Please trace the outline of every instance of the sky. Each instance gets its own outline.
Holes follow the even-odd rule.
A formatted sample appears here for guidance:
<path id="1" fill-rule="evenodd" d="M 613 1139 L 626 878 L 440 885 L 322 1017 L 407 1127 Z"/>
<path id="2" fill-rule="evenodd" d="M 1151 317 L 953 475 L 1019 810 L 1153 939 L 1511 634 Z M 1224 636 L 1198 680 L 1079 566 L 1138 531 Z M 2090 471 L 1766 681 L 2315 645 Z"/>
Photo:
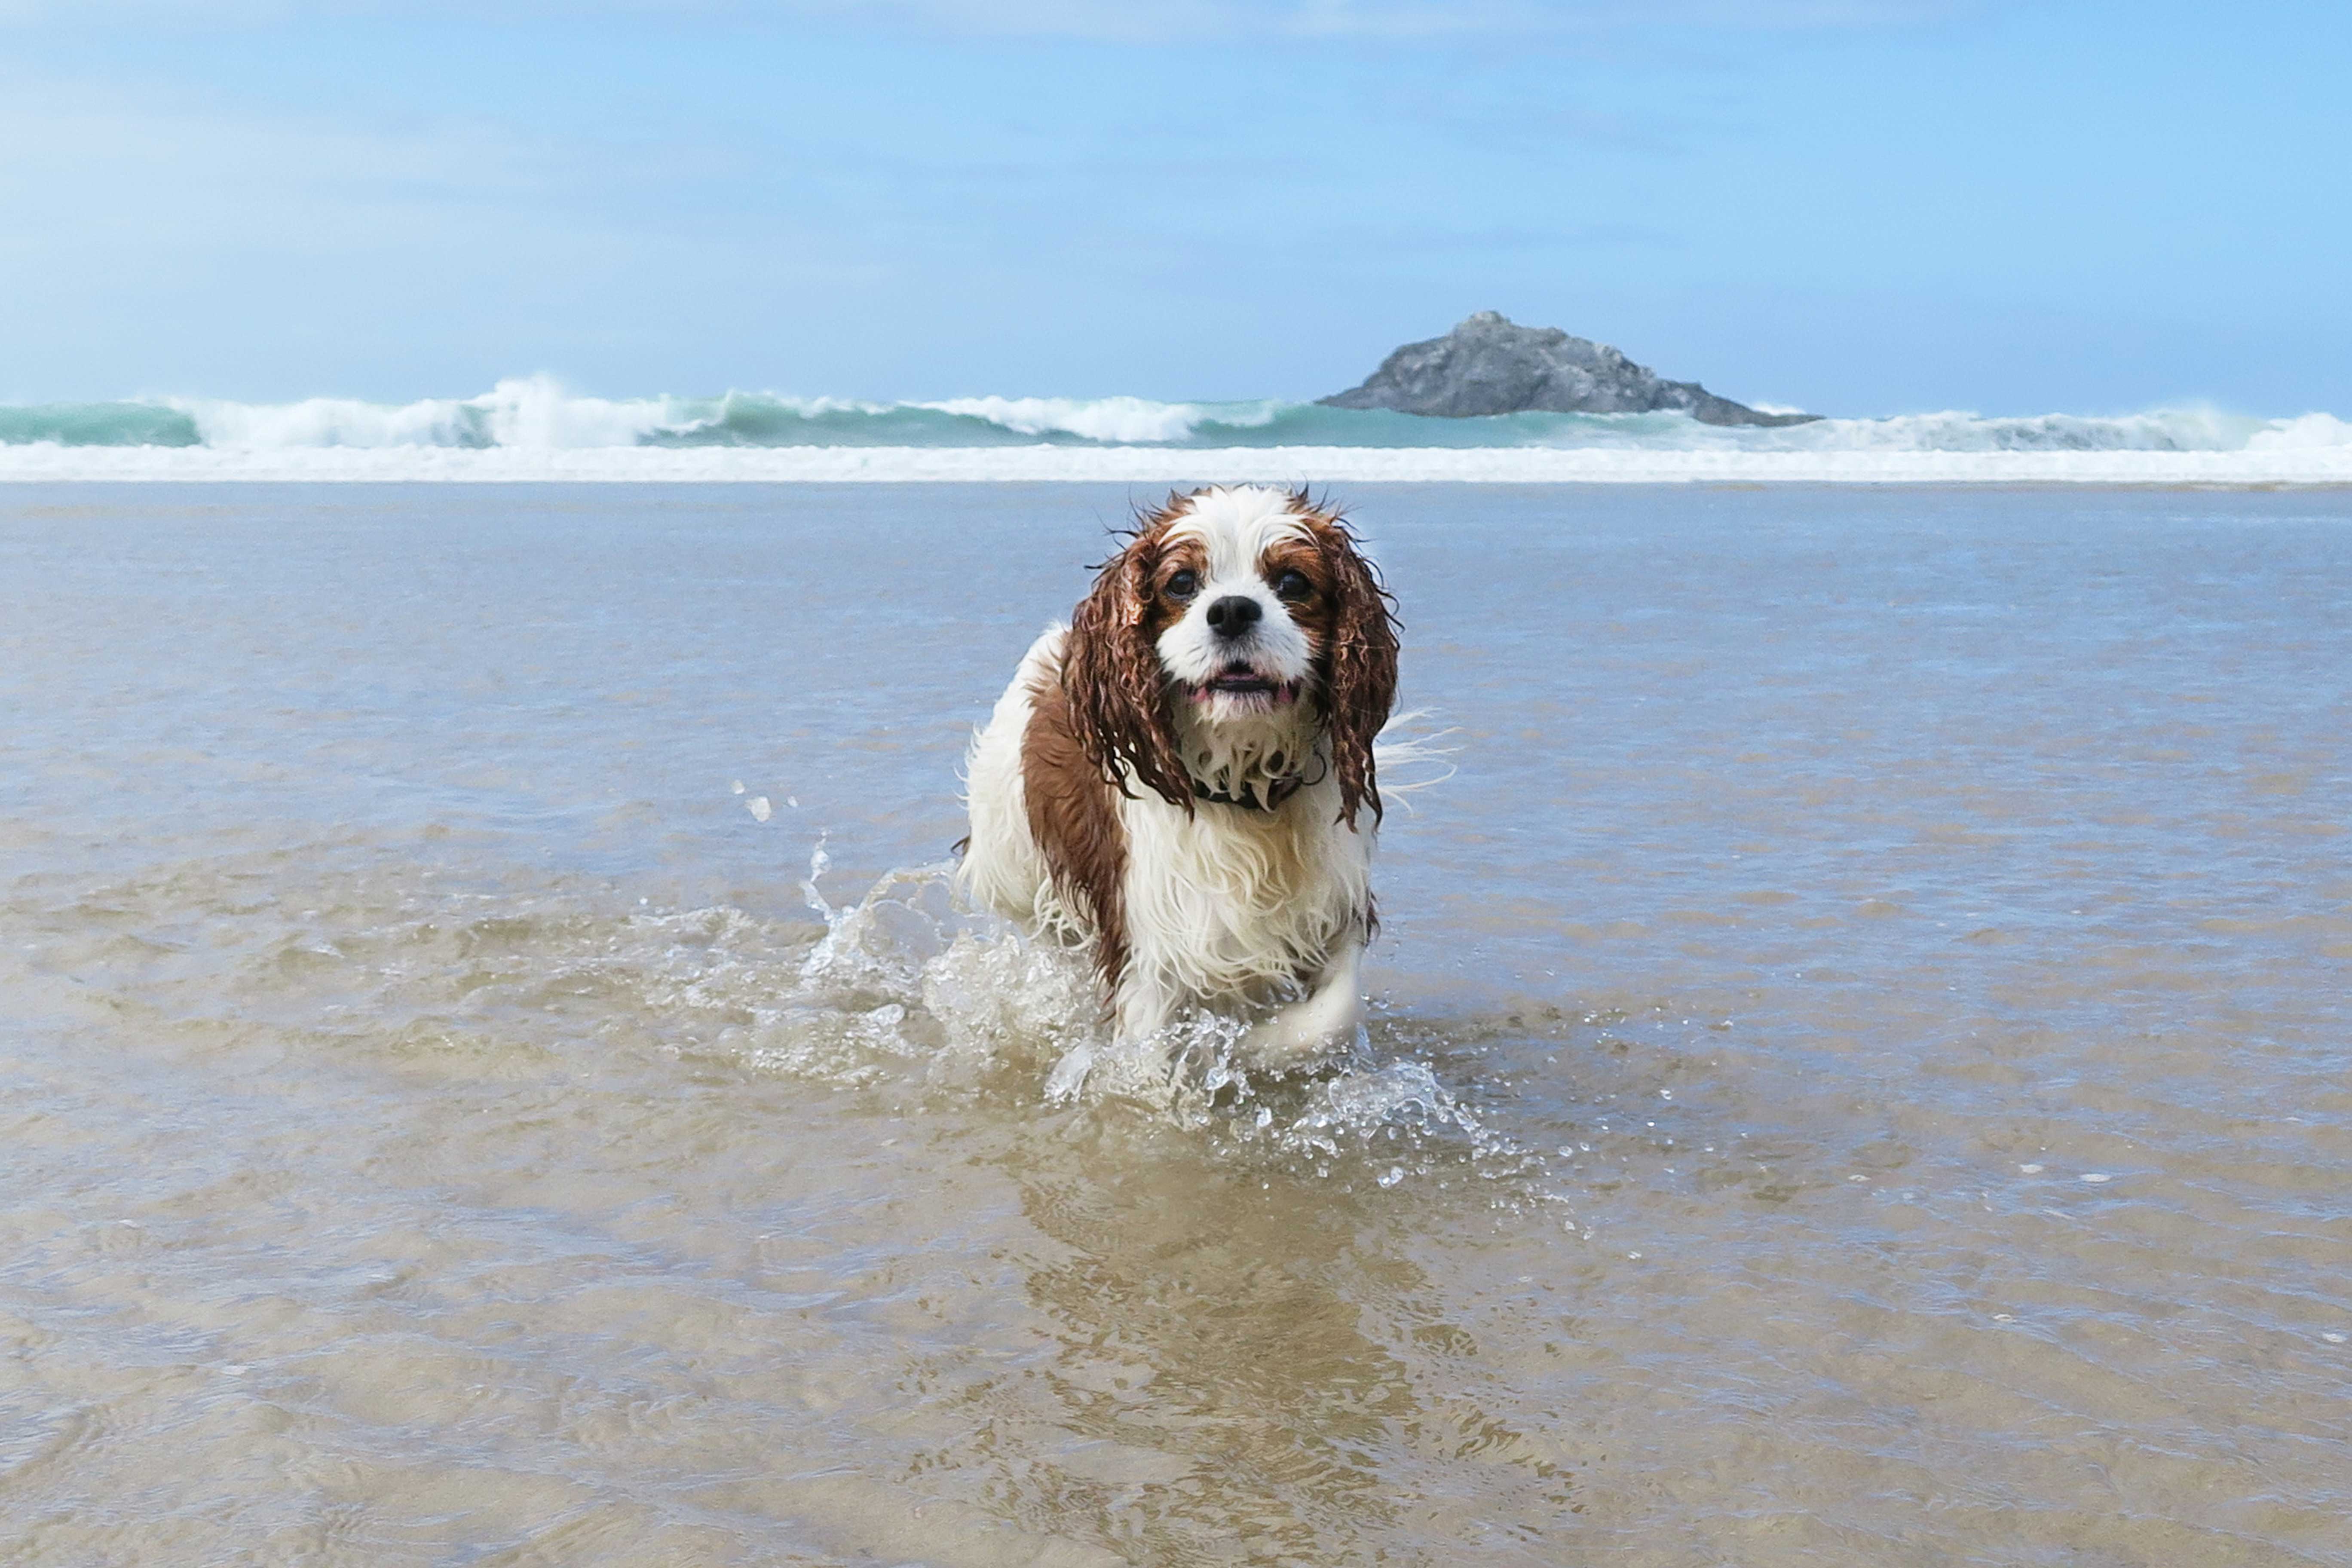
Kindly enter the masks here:
<path id="1" fill-rule="evenodd" d="M 1644 363 L 1730 396 L 1840 414 L 2111 412 L 2192 403 L 2263 415 L 2352 411 L 2352 6 L 2021 4 L 1924 0 L 1127 0 L 379 5 L 290 0 L 0 0 L 0 400 L 463 396 L 530 373 L 604 395 L 757 390 L 889 400 L 999 395 L 1221 399 L 1318 396 L 1359 382 L 1389 350 L 1486 308 L 1616 344 Z"/>

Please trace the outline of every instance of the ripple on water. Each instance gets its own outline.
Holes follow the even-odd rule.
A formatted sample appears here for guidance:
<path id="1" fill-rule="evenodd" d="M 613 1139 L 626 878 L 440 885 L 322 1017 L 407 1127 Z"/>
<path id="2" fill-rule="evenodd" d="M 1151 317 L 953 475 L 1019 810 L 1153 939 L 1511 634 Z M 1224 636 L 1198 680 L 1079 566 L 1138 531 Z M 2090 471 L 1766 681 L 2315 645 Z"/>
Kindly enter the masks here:
<path id="1" fill-rule="evenodd" d="M 1068 569 L 1067 540 L 1121 496 L 876 492 L 166 494 L 6 530 L 7 588 L 37 632 L 9 640 L 9 808 L 0 837 L 0 1557 L 14 1562 L 1109 1562 L 2246 1563 L 2352 1562 L 2346 1038 L 2346 506 L 2326 496 L 1393 492 L 1370 497 L 1411 625 L 1412 679 L 1466 725 L 1463 774 L 1388 822 L 1381 1004 L 1352 1053 L 1289 1078 L 1238 1069 L 1227 1028 L 1199 1019 L 1151 1051 L 1110 1051 L 1075 956 L 957 914 L 936 871 L 815 875 L 803 910 L 779 870 L 811 820 L 840 822 L 877 871 L 954 836 L 949 772 L 984 680 L 969 656 Z M 917 533 L 890 592 L 781 618 L 772 606 Z"/>

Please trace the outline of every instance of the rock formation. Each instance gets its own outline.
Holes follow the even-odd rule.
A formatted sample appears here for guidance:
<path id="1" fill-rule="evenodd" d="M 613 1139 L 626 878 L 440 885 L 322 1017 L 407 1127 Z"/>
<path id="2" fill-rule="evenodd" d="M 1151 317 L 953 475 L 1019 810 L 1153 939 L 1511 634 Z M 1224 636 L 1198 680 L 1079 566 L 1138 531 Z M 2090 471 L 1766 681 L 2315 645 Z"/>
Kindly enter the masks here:
<path id="1" fill-rule="evenodd" d="M 1534 411 L 1580 413 L 1685 412 L 1700 422 L 1720 426 L 1782 426 L 1809 422 L 1819 416 L 1767 414 L 1716 395 L 1696 383 L 1666 381 L 1616 349 L 1554 329 L 1522 328 L 1495 311 L 1482 311 L 1465 320 L 1444 337 L 1398 347 L 1360 386 L 1318 400 L 1323 405 L 1457 417 Z"/>

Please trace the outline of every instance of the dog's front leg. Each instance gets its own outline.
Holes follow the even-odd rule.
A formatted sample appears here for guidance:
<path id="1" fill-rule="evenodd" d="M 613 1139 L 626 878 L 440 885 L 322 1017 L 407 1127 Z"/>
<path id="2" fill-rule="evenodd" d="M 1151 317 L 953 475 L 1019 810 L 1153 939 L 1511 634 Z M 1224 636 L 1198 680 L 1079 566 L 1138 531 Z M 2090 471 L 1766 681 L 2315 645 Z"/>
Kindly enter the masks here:
<path id="1" fill-rule="evenodd" d="M 1111 1043 L 1115 1050 L 1125 1051 L 1150 1038 L 1167 1027 L 1174 1017 L 1179 999 L 1149 975 L 1131 967 L 1113 998 L 1110 1007 Z M 1070 1050 L 1050 1073 L 1046 1086 L 1047 1099 L 1057 1101 L 1068 1100 L 1079 1091 L 1099 1053 L 1097 1044 L 1085 1041 Z"/>
<path id="2" fill-rule="evenodd" d="M 1360 973 L 1363 942 L 1352 935 L 1329 958 L 1317 976 L 1309 994 L 1252 1028 L 1240 1042 L 1240 1054 L 1259 1067 L 1278 1071 L 1304 1063 L 1350 1039 L 1362 1016 Z"/>
<path id="3" fill-rule="evenodd" d="M 1121 1046 L 1132 1046 L 1149 1039 L 1166 1028 L 1176 1016 L 1180 998 L 1167 986 L 1131 963 L 1130 971 L 1121 985 L 1112 1009 L 1115 1038 Z"/>

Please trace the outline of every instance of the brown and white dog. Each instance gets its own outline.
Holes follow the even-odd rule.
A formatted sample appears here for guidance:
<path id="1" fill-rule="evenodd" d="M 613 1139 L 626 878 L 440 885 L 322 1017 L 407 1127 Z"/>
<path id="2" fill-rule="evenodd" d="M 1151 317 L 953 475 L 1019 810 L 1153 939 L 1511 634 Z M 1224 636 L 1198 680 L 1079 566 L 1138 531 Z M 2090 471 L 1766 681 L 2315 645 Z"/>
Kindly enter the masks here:
<path id="1" fill-rule="evenodd" d="M 971 900 L 1037 931 L 1090 946 L 1118 1039 L 1140 1042 L 1195 1006 L 1260 1018 L 1241 1042 L 1241 1058 L 1268 1068 L 1295 1064 L 1352 1035 L 1360 1016 L 1360 958 L 1376 923 L 1368 872 L 1381 807 L 1373 746 L 1393 706 L 1399 645 L 1388 595 L 1340 514 L 1301 492 L 1252 486 L 1203 488 L 1147 513 L 1066 626 L 1051 626 L 1031 647 L 968 756 L 970 831 L 958 879 Z"/>

